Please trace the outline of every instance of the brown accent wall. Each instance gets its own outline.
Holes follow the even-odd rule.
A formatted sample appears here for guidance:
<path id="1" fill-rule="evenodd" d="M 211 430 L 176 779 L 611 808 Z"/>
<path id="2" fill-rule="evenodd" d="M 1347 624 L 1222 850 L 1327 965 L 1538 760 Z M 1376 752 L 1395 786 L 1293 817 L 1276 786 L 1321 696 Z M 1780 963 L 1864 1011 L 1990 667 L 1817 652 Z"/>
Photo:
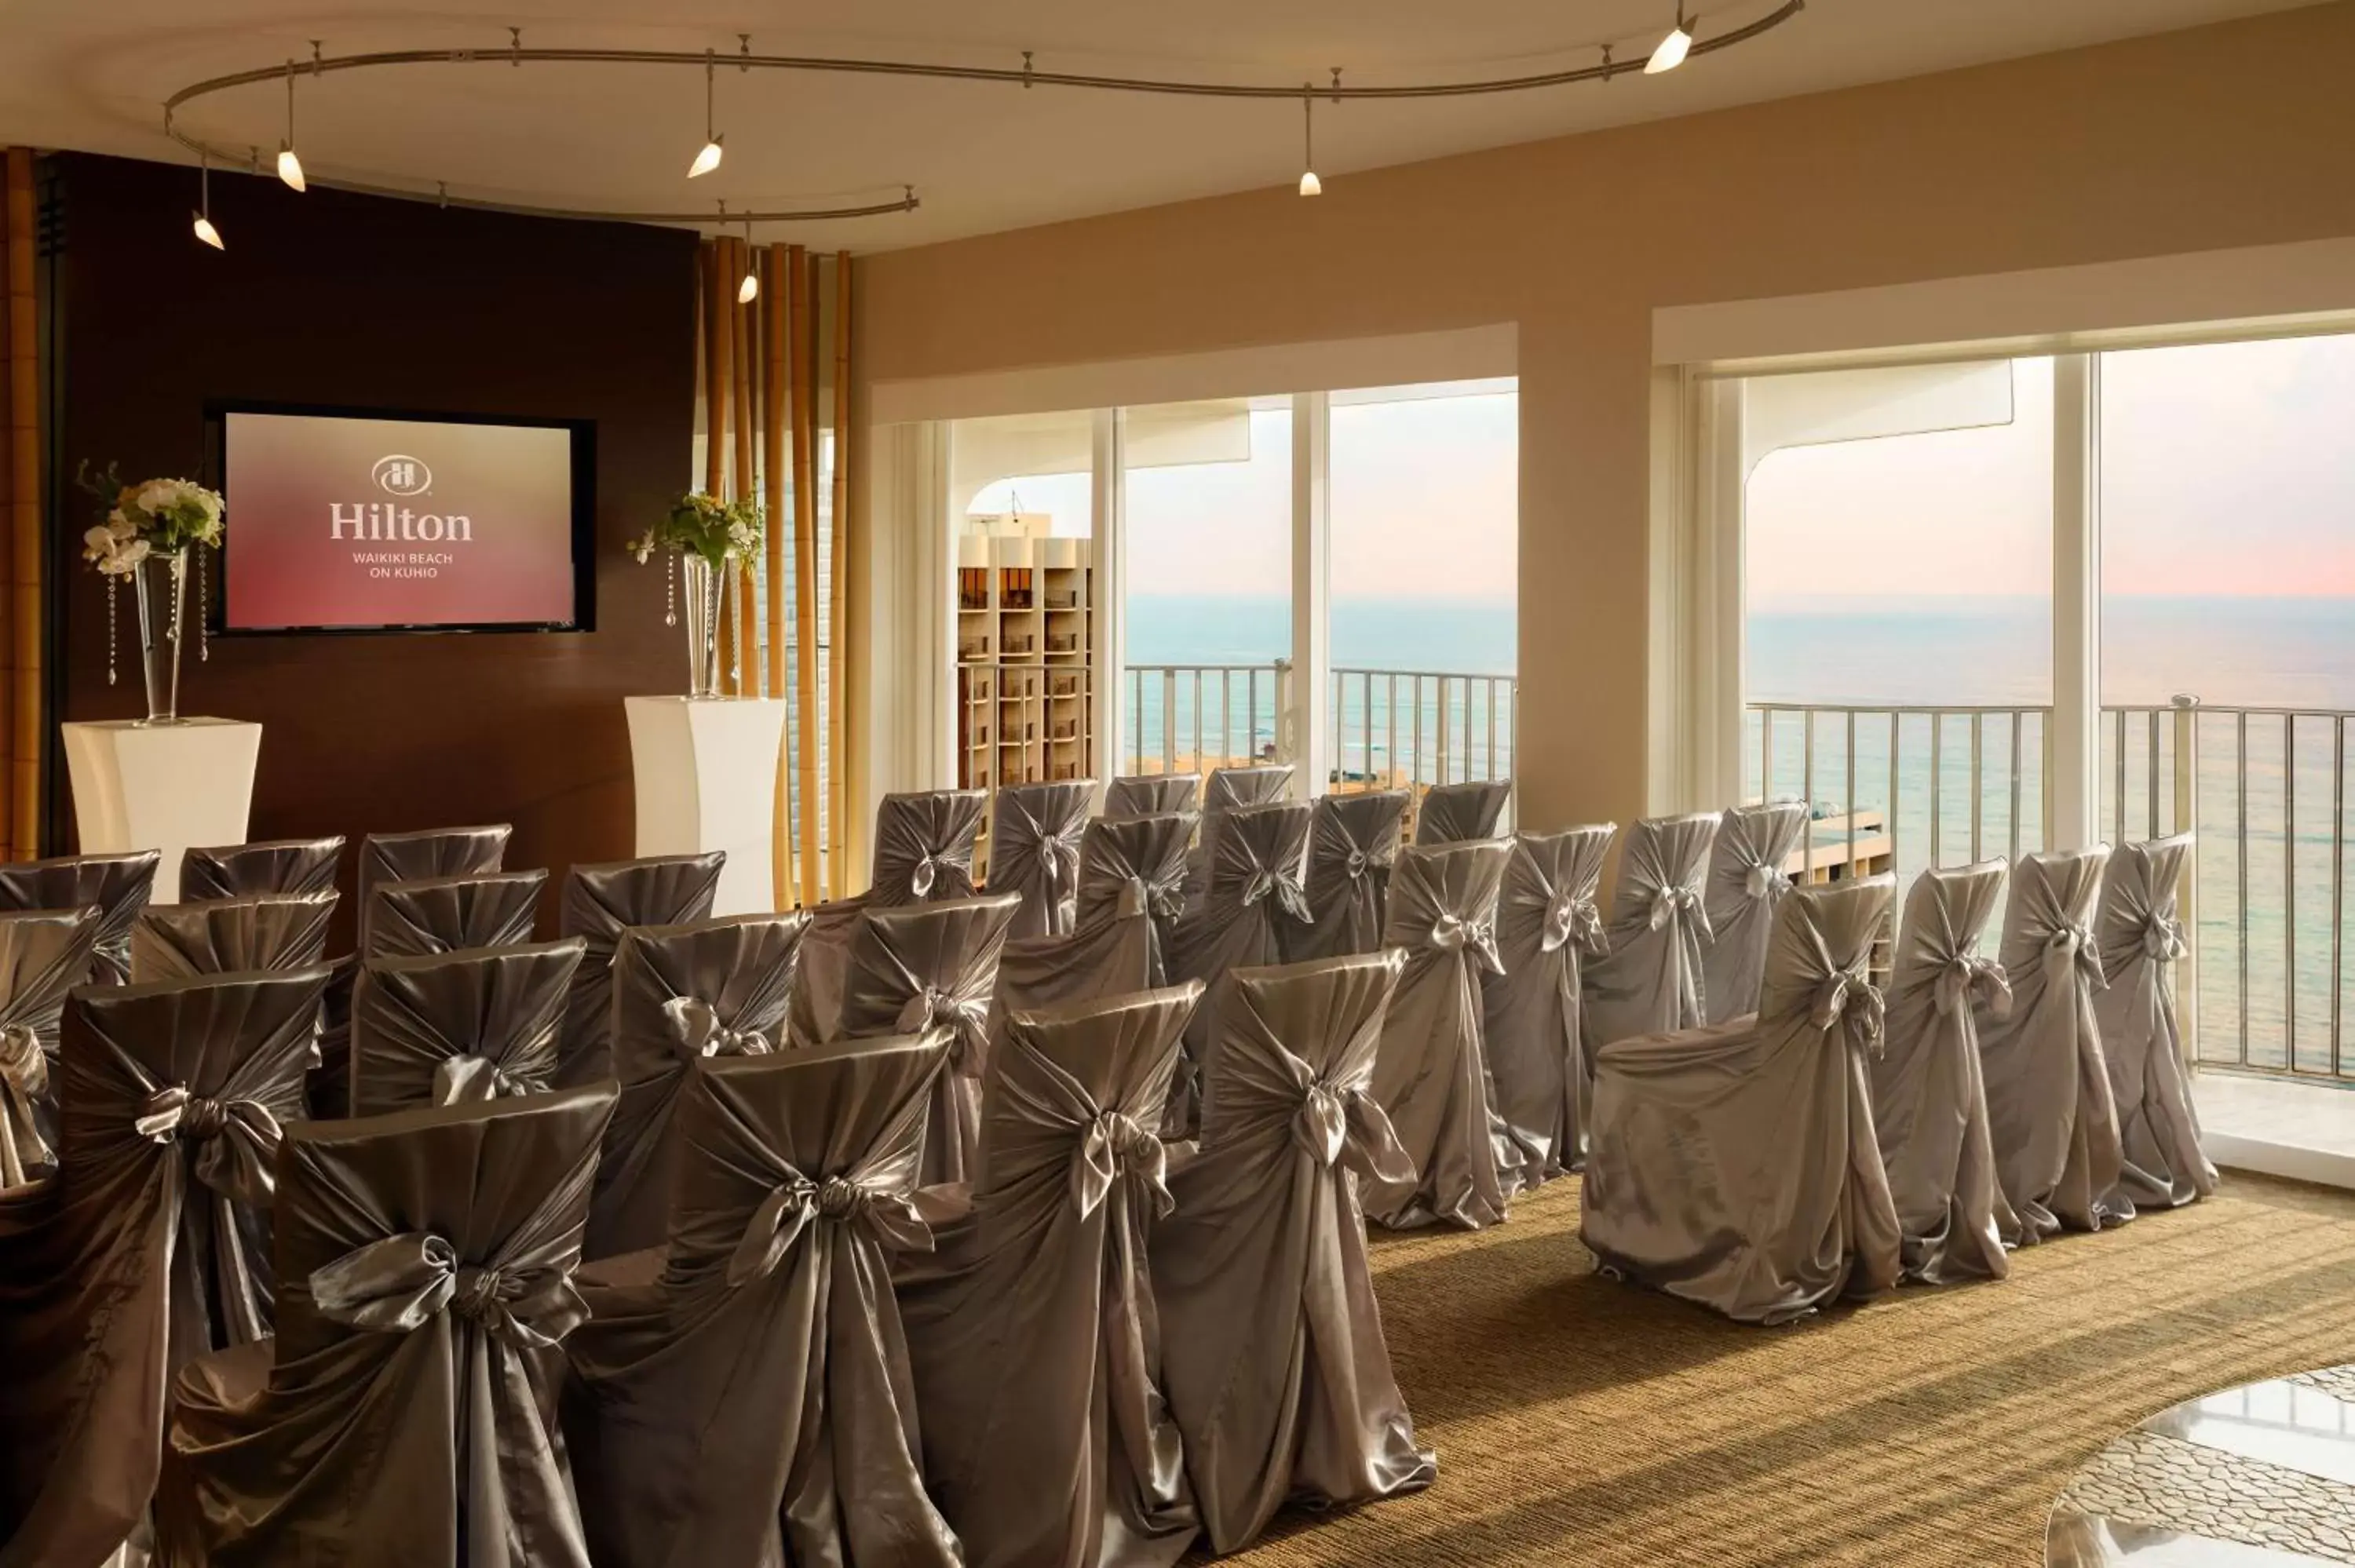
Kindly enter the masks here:
<path id="1" fill-rule="evenodd" d="M 56 629 L 64 718 L 130 717 L 144 712 L 128 593 L 121 603 L 121 683 L 107 685 L 105 590 L 74 556 L 91 503 L 69 483 L 77 462 L 120 461 L 125 478 L 199 473 L 206 458 L 205 403 L 214 397 L 584 418 L 596 421 L 597 630 L 589 633 L 223 637 L 183 673 L 181 711 L 258 720 L 264 724 L 251 824 L 256 838 L 512 821 L 511 865 L 552 867 L 630 854 L 634 828 L 623 695 L 684 688 L 683 639 L 665 626 L 661 566 L 638 567 L 621 546 L 691 480 L 695 235 L 654 228 L 474 214 L 320 190 L 296 196 L 273 180 L 214 171 L 211 210 L 229 248 L 216 254 L 189 235 L 195 170 L 102 157 L 64 154 L 57 160 L 65 218 L 54 313 L 62 370 L 58 569 L 68 574 L 63 623 Z M 51 840 L 61 850 L 73 843 L 70 794 L 59 766 L 51 794 Z"/>
<path id="2" fill-rule="evenodd" d="M 2355 4 L 2337 5 L 1374 172 L 1328 175 L 1323 197 L 1301 200 L 1277 160 L 1265 190 L 881 255 L 861 264 L 862 376 L 879 381 L 1511 322 L 1518 323 L 1520 389 L 1519 821 L 1529 828 L 1635 815 L 1644 807 L 1650 312 L 1658 305 L 1752 298 L 2355 234 Z M 1830 6 L 1778 34 L 1796 48 L 1809 30 L 1838 25 Z M 1633 79 L 1583 90 L 1643 91 Z"/>

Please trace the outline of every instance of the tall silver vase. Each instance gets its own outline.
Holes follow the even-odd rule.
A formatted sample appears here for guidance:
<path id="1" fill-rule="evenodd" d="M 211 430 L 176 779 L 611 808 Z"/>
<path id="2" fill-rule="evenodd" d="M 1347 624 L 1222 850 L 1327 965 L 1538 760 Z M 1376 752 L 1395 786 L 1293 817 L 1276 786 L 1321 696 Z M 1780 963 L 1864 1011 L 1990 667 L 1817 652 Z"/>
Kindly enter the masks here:
<path id="1" fill-rule="evenodd" d="M 166 726 L 179 724 L 176 704 L 185 619 L 187 558 L 185 550 L 167 553 L 151 553 L 138 563 L 133 575 L 147 708 L 146 726 Z"/>
<path id="2" fill-rule="evenodd" d="M 719 694 L 719 633 L 725 599 L 726 575 L 693 552 L 682 552 L 679 557 L 689 665 L 689 698 L 697 699 L 717 698 Z"/>

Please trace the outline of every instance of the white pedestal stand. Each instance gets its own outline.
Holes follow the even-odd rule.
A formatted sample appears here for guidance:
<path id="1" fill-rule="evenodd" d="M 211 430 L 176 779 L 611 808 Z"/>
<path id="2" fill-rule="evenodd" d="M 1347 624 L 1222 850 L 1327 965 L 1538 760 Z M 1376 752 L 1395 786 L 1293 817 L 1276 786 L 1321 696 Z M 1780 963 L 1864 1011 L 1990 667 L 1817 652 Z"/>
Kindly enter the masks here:
<path id="1" fill-rule="evenodd" d="M 643 856 L 723 850 L 728 854 L 712 908 L 716 916 L 776 909 L 773 860 L 776 779 L 787 704 L 781 698 L 690 699 L 680 696 L 632 696 L 624 699 L 634 760 L 637 854 Z"/>
<path id="2" fill-rule="evenodd" d="M 163 852 L 151 900 L 158 905 L 177 903 L 182 854 L 188 848 L 236 845 L 246 842 L 261 727 L 258 723 L 195 716 L 169 726 L 149 726 L 133 721 L 70 722 L 61 725 L 81 849 L 86 853 L 119 853 L 153 848 Z"/>

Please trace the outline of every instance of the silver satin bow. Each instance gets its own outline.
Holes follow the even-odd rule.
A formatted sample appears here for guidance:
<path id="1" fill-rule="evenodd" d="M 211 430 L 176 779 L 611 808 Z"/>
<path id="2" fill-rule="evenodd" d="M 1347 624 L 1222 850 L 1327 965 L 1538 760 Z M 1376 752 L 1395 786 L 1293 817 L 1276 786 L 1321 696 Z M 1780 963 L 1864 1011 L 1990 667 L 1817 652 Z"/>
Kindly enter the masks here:
<path id="1" fill-rule="evenodd" d="M 1606 951 L 1607 945 L 1600 910 L 1594 900 L 1573 891 L 1558 894 L 1547 908 L 1540 950 L 1550 953 L 1574 942 L 1583 952 L 1595 956 Z"/>
<path id="2" fill-rule="evenodd" d="M 1160 1137 L 1121 1110 L 1104 1110 L 1090 1123 L 1074 1154 L 1071 1174 L 1073 1199 L 1083 1219 L 1102 1203 L 1116 1180 L 1124 1173 L 1144 1181 L 1153 1193 L 1156 1213 L 1164 1216 L 1174 1211 L 1175 1202 L 1166 1184 L 1167 1155 Z"/>
<path id="3" fill-rule="evenodd" d="M 1253 872 L 1241 900 L 1241 907 L 1248 908 L 1273 895 L 1284 912 L 1304 922 L 1313 920 L 1304 892 L 1297 882 L 1282 872 L 1262 868 Z"/>
<path id="4" fill-rule="evenodd" d="M 1678 916 L 1698 939 L 1708 940 L 1710 931 L 1702 897 L 1698 890 L 1689 886 L 1669 885 L 1659 887 L 1653 895 L 1648 917 L 1649 929 L 1658 931 Z"/>
<path id="5" fill-rule="evenodd" d="M 365 1245 L 312 1272 L 308 1282 L 316 1309 L 329 1319 L 365 1330 L 406 1334 L 445 1311 L 476 1323 L 492 1335 L 521 1349 L 545 1349 L 556 1345 L 589 1317 L 588 1308 L 572 1284 L 570 1266 L 533 1269 L 461 1264 L 454 1245 L 437 1234 L 411 1231 Z"/>
<path id="6" fill-rule="evenodd" d="M 1371 1180 L 1395 1181 L 1412 1181 L 1415 1168 L 1399 1142 L 1391 1120 L 1362 1086 L 1338 1087 L 1321 1081 L 1307 1085 L 1292 1128 L 1294 1139 L 1328 1171 L 1347 1156 L 1348 1164 Z"/>
<path id="7" fill-rule="evenodd" d="M 440 1107 L 485 1102 L 501 1097 L 523 1096 L 545 1090 L 546 1084 L 524 1075 L 510 1074 L 502 1064 L 478 1054 L 464 1054 L 443 1058 L 436 1067 L 432 1083 L 433 1105 Z"/>
<path id="8" fill-rule="evenodd" d="M 1762 863 L 1751 865 L 1745 873 L 1745 892 L 1751 899 L 1777 899 L 1792 888 L 1791 878 L 1779 867 Z"/>
<path id="9" fill-rule="evenodd" d="M 911 889 L 915 897 L 921 900 L 928 898 L 936 884 L 940 871 L 944 868 L 959 868 L 965 863 L 960 856 L 947 852 L 927 850 L 917 861 L 911 872 Z"/>
<path id="10" fill-rule="evenodd" d="M 886 1248 L 903 1251 L 931 1252 L 933 1236 L 907 1192 L 874 1188 L 842 1176 L 830 1176 L 816 1183 L 796 1172 L 769 1193 L 752 1214 L 728 1266 L 727 1279 L 731 1287 L 772 1274 L 812 1224 L 821 1222 L 865 1228 Z"/>
<path id="11" fill-rule="evenodd" d="M 2043 961 L 2049 976 L 2057 982 L 2072 967 L 2083 970 L 2090 988 L 2099 991 L 2107 987 L 2092 930 L 2083 924 L 2064 923 L 2056 927 L 2044 945 Z"/>
<path id="12" fill-rule="evenodd" d="M 2190 954 L 2181 922 L 2164 913 L 2154 911 L 2142 928 L 2141 940 L 2145 956 L 2155 963 L 2167 964 L 2183 959 Z"/>
<path id="13" fill-rule="evenodd" d="M 969 1077 L 979 1075 L 978 1047 L 986 1038 L 988 1003 L 986 996 L 965 994 L 928 986 L 912 994 L 900 1009 L 895 1025 L 900 1033 L 913 1035 L 945 1028 L 954 1033 L 949 1070 Z"/>
<path id="14" fill-rule="evenodd" d="M 1834 972 L 1818 983 L 1810 1009 L 1810 1022 L 1818 1032 L 1828 1033 L 1836 1027 L 1844 1027 L 1854 1044 L 1878 1056 L 1884 1044 L 1885 1001 L 1880 989 L 1871 983 L 1861 967 L 1855 969 Z"/>
<path id="15" fill-rule="evenodd" d="M 1430 938 L 1433 947 L 1445 952 L 1469 950 L 1484 968 L 1500 975 L 1505 971 L 1495 946 L 1492 923 L 1487 921 L 1467 921 L 1452 913 L 1442 913 L 1434 923 Z"/>
<path id="16" fill-rule="evenodd" d="M 663 1003 L 662 1012 L 672 1032 L 679 1055 L 690 1059 L 713 1056 L 769 1054 L 774 1048 L 772 1042 L 756 1029 L 737 1030 L 723 1021 L 710 1004 L 694 997 L 678 997 Z"/>
<path id="17" fill-rule="evenodd" d="M 1939 1013 L 1955 1017 L 1975 1000 L 1987 1007 L 1991 1016 L 1999 1019 L 2009 1017 L 2013 994 L 2005 971 L 1999 962 L 1975 953 L 1961 953 L 1950 959 L 1938 974 L 1934 991 L 1934 1007 Z"/>
<path id="18" fill-rule="evenodd" d="M 1174 918 L 1183 912 L 1184 867 L 1182 863 L 1171 874 L 1156 881 L 1141 874 L 1132 874 L 1122 881 L 1116 910 L 1117 916 L 1124 918 L 1147 914 L 1166 918 Z"/>
<path id="19" fill-rule="evenodd" d="M 0 1189 L 22 1184 L 30 1180 L 33 1170 L 55 1163 L 53 1154 L 39 1132 L 34 1107 L 47 1096 L 49 1079 L 48 1064 L 35 1031 L 18 1022 L 0 1030 Z"/>

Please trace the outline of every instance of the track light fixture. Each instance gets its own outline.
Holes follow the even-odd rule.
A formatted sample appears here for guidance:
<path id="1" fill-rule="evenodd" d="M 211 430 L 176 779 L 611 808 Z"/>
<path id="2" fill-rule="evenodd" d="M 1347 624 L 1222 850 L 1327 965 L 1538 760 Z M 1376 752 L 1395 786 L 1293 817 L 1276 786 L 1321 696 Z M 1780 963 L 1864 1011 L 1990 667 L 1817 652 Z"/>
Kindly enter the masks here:
<path id="1" fill-rule="evenodd" d="M 756 301 L 760 292 L 757 255 L 753 249 L 751 219 L 747 216 L 743 223 L 746 249 L 746 270 L 736 294 L 739 303 L 750 304 Z"/>
<path id="2" fill-rule="evenodd" d="M 1657 75 L 1674 69 L 1686 60 L 1693 42 L 1691 28 L 1684 14 L 1683 0 L 1678 0 L 1675 28 L 1656 47 L 1645 68 L 1645 74 Z"/>
<path id="3" fill-rule="evenodd" d="M 285 136 L 277 158 L 277 173 L 283 183 L 298 194 L 306 190 L 304 174 L 294 146 L 294 93 L 295 62 L 289 58 L 285 69 L 287 106 Z"/>
<path id="4" fill-rule="evenodd" d="M 710 174 L 719 167 L 724 154 L 722 137 L 715 131 L 714 106 L 716 67 L 716 51 L 707 50 L 706 67 L 707 79 L 707 141 L 691 163 L 687 176 L 691 179 Z"/>
<path id="5" fill-rule="evenodd" d="M 218 250 L 226 250 L 221 235 L 209 217 L 208 156 L 200 153 L 200 203 L 193 217 L 192 232 L 199 241 Z"/>
<path id="6" fill-rule="evenodd" d="M 1321 195 L 1321 182 L 1314 168 L 1313 140 L 1313 98 L 1311 94 L 1311 84 L 1303 83 L 1304 130 L 1304 171 L 1299 180 L 1298 193 L 1305 197 Z"/>

